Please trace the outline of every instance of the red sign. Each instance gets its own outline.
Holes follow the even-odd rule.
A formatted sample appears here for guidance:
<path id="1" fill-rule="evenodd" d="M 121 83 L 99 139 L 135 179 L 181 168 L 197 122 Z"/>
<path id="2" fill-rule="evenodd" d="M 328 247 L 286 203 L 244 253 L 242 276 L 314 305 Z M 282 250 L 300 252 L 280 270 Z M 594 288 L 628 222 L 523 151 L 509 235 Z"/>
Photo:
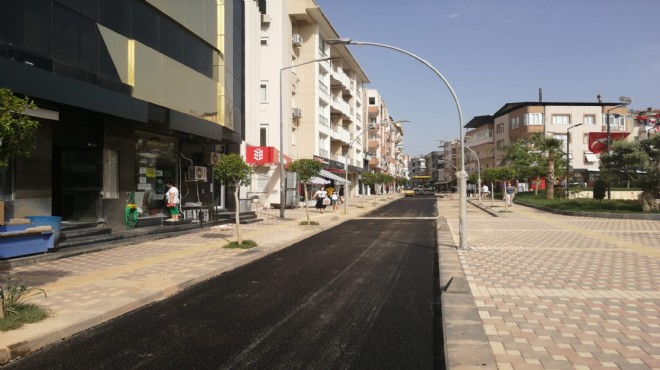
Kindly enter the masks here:
<path id="1" fill-rule="evenodd" d="M 607 151 L 607 132 L 589 132 L 589 150 L 593 153 L 598 154 L 603 151 Z M 610 141 L 622 140 L 631 134 L 628 132 L 610 132 Z"/>
<path id="2" fill-rule="evenodd" d="M 269 146 L 246 146 L 246 163 L 252 165 L 258 166 L 263 165 L 279 164 L 279 151 L 273 147 Z M 285 164 L 292 162 L 292 159 L 288 156 L 284 155 Z"/>

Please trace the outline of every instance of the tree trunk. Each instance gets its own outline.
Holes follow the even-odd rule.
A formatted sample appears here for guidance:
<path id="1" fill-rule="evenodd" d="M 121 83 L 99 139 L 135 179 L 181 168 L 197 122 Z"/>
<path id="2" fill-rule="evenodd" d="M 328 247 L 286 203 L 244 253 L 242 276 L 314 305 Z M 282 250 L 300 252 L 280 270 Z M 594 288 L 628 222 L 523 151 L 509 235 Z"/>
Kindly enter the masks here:
<path id="1" fill-rule="evenodd" d="M 554 169 L 554 159 L 548 158 L 547 176 L 546 193 L 545 198 L 548 199 L 554 199 L 554 184 L 555 180 Z"/>
<path id="2" fill-rule="evenodd" d="M 4 308 L 3 303 L 0 299 L 0 319 L 4 319 L 5 317 L 4 312 Z"/>
<path id="3" fill-rule="evenodd" d="M 641 195 L 641 198 L 642 208 L 644 212 L 658 212 L 660 206 L 658 202 L 655 198 L 652 192 L 648 191 L 643 191 Z"/>
<path id="4" fill-rule="evenodd" d="M 491 204 L 491 207 L 494 207 L 494 195 L 495 191 L 494 187 L 494 183 L 492 180 L 490 183 L 491 187 L 490 185 Z"/>
<path id="5" fill-rule="evenodd" d="M 237 243 L 240 245 L 242 242 L 240 234 L 240 213 L 239 192 L 239 188 L 237 185 L 235 188 L 234 195 L 236 207 L 235 212 L 236 231 Z"/>
<path id="6" fill-rule="evenodd" d="M 305 203 L 305 207 L 307 223 L 309 226 L 310 222 L 309 212 L 308 205 L 308 195 L 307 184 L 303 183 L 304 195 Z"/>

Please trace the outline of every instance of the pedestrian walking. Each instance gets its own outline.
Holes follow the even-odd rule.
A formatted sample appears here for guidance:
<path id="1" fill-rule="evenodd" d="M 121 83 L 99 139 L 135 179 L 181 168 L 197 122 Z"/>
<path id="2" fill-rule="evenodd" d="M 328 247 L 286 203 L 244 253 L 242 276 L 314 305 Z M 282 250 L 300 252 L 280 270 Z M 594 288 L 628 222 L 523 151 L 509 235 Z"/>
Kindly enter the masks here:
<path id="1" fill-rule="evenodd" d="M 505 201 L 508 206 L 511 206 L 513 202 L 513 199 L 515 195 L 516 189 L 510 182 L 506 182 L 505 193 Z"/>
<path id="2" fill-rule="evenodd" d="M 344 186 L 342 185 L 339 190 L 339 198 L 340 204 L 343 204 L 344 202 Z"/>
<path id="3" fill-rule="evenodd" d="M 338 192 L 335 191 L 330 197 L 333 213 L 338 213 L 339 209 L 339 197 Z"/>
<path id="4" fill-rule="evenodd" d="M 316 203 L 315 208 L 319 210 L 321 214 L 325 212 L 324 211 L 327 206 L 326 201 L 329 205 L 330 201 L 327 194 L 328 194 L 324 187 L 322 187 L 314 194 L 313 198 L 316 198 Z"/>

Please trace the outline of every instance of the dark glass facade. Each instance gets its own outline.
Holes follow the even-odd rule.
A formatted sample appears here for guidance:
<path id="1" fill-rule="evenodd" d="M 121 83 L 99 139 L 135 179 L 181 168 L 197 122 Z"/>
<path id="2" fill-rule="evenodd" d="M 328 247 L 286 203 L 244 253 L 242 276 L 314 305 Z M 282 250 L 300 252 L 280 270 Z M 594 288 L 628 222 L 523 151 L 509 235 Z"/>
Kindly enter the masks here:
<path id="1" fill-rule="evenodd" d="M 129 39 L 134 40 L 212 79 L 214 75 L 213 70 L 214 48 L 203 40 L 157 10 L 143 0 L 1 0 L 0 5 L 0 55 L 41 68 L 77 79 L 127 93 L 131 90 L 120 78 L 96 24 L 103 26 Z"/>
<path id="2" fill-rule="evenodd" d="M 127 192 L 143 192 L 146 214 L 156 213 L 161 202 L 158 179 L 173 177 L 187 194 L 203 194 L 195 202 L 218 206 L 221 189 L 210 177 L 207 181 L 187 182 L 186 175 L 188 167 L 209 167 L 206 154 L 218 146 L 235 152 L 239 151 L 244 124 L 244 3 L 240 0 L 229 0 L 221 12 L 217 0 L 170 1 L 156 7 L 145 0 L 0 0 L 0 85 L 32 98 L 40 108 L 57 113 L 58 117 L 42 119 L 36 151 L 31 157 L 16 159 L 12 166 L 0 171 L 0 199 L 6 201 L 16 217 L 31 215 L 60 215 L 67 221 L 103 222 L 118 228 L 122 227 Z M 173 145 L 167 161 L 145 164 L 145 138 L 158 138 Z"/>

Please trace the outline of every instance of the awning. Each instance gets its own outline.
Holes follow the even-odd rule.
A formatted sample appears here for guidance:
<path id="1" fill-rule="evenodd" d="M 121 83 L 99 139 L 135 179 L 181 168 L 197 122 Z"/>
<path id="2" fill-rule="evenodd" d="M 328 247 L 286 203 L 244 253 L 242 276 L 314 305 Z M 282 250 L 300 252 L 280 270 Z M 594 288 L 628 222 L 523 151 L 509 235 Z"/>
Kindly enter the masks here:
<path id="1" fill-rule="evenodd" d="M 596 154 L 592 153 L 585 153 L 585 161 L 590 163 L 594 163 L 598 161 L 598 158 Z"/>
<path id="2" fill-rule="evenodd" d="M 330 181 L 320 177 L 312 177 L 309 183 L 313 184 L 322 185 L 329 184 L 330 182 Z"/>
<path id="3" fill-rule="evenodd" d="M 326 170 L 321 170 L 320 172 L 320 176 L 321 176 L 334 181 L 338 183 L 339 184 L 344 184 L 346 183 L 345 179 L 334 174 Z M 352 182 L 348 181 L 348 185 Z"/>

